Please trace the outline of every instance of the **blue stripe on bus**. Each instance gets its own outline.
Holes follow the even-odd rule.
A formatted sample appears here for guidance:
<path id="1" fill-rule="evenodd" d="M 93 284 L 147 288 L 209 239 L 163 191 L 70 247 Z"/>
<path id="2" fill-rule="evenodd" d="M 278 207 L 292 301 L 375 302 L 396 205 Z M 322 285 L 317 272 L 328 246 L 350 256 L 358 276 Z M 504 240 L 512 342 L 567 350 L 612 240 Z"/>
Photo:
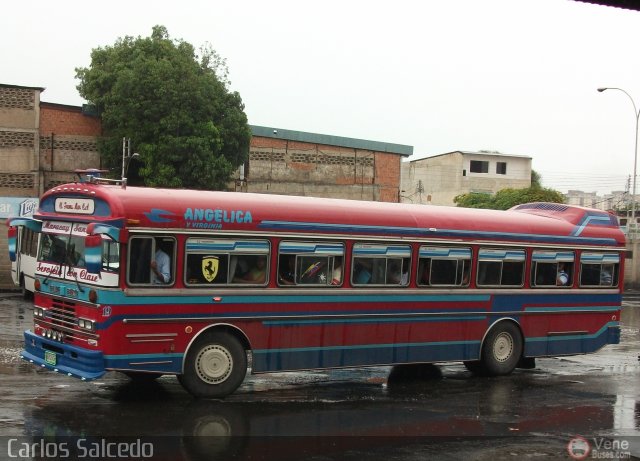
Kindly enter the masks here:
<path id="1" fill-rule="evenodd" d="M 544 252 L 537 251 L 532 252 L 532 261 L 537 262 L 574 262 L 575 257 L 573 252 L 562 252 L 542 251 Z"/>
<path id="2" fill-rule="evenodd" d="M 253 350 L 253 370 L 257 372 L 298 369 L 343 367 L 408 363 L 477 360 L 480 355 L 480 341 L 443 341 L 437 342 L 333 346 L 263 349 Z M 534 338 L 525 340 L 525 356 L 561 355 L 595 351 L 606 344 L 619 342 L 613 336 L 619 333 L 617 322 L 610 322 L 594 334 Z"/>
<path id="3" fill-rule="evenodd" d="M 211 241 L 191 242 L 187 241 L 186 248 L 187 251 L 220 251 L 231 252 L 252 250 L 250 251 L 260 250 L 268 252 L 270 247 L 268 242 L 237 241 L 215 241 Z"/>
<path id="4" fill-rule="evenodd" d="M 286 294 L 272 295 L 268 293 L 262 293 L 258 295 L 228 295 L 212 293 L 207 295 L 197 296 L 127 296 L 123 292 L 105 291 L 99 293 L 100 304 L 156 305 L 171 304 L 193 305 L 206 304 L 216 305 L 231 304 L 264 304 L 277 303 L 282 304 L 305 303 L 319 303 L 400 302 L 485 302 L 491 299 L 491 294 L 456 295 L 396 294 L 387 295 L 378 293 L 374 294 L 334 294 L 341 290 L 327 289 L 327 293 L 322 295 Z M 212 297 L 220 297 L 220 302 L 213 302 Z"/>
<path id="5" fill-rule="evenodd" d="M 496 260 L 521 261 L 525 261 L 525 252 L 520 250 L 506 250 L 482 249 L 479 250 L 478 259 L 479 261 Z"/>
<path id="6" fill-rule="evenodd" d="M 368 245 L 364 246 L 357 244 L 353 248 L 352 253 L 354 256 L 373 255 L 388 256 L 407 257 L 411 256 L 411 246 L 395 246 L 373 245 Z"/>
<path id="7" fill-rule="evenodd" d="M 319 243 L 297 242 L 282 242 L 279 247 L 279 252 L 282 254 L 295 254 L 299 253 L 308 254 L 321 254 L 342 255 L 344 252 L 344 245 L 342 244 Z"/>
<path id="8" fill-rule="evenodd" d="M 619 322 L 609 322 L 593 334 L 576 334 L 526 338 L 525 340 L 524 355 L 529 357 L 544 356 L 569 355 L 593 352 L 603 347 L 608 344 L 618 344 L 620 341 L 620 333 Z"/>
<path id="9" fill-rule="evenodd" d="M 419 228 L 384 226 L 356 225 L 347 225 L 299 222 L 275 221 L 264 220 L 260 223 L 259 228 L 263 229 L 287 231 L 307 231 L 343 233 L 350 234 L 365 234 L 398 235 L 408 236 L 464 238 L 481 240 L 486 238 L 513 241 L 560 243 L 593 244 L 615 246 L 619 245 L 615 238 L 603 238 L 570 236 L 562 236 L 500 232 L 484 232 L 472 230 L 451 230 L 443 229 L 431 230 L 424 228 Z"/>
<path id="10" fill-rule="evenodd" d="M 118 369 L 155 372 L 178 373 L 182 373 L 182 365 L 184 357 L 184 353 L 168 353 L 164 354 L 136 354 L 104 355 L 105 369 Z M 171 362 L 169 363 L 134 363 L 139 362 Z"/>
<path id="11" fill-rule="evenodd" d="M 574 228 L 571 235 L 578 236 L 584 231 L 584 229 L 590 225 L 594 226 L 611 227 L 616 227 L 617 223 L 613 217 L 609 215 L 604 216 L 600 214 L 596 215 L 592 214 L 587 214 Z"/>
<path id="12" fill-rule="evenodd" d="M 465 248 L 430 247 L 426 248 L 422 247 L 419 250 L 419 257 L 422 258 L 428 257 L 435 258 L 468 259 L 471 259 L 471 249 Z"/>
<path id="13" fill-rule="evenodd" d="M 619 255 L 610 253 L 606 254 L 602 253 L 582 253 L 580 259 L 581 263 L 592 263 L 615 264 L 619 263 L 620 259 Z"/>
<path id="14" fill-rule="evenodd" d="M 477 360 L 480 354 L 481 341 L 468 340 L 466 341 L 442 341 L 411 343 L 299 347 L 289 348 L 259 349 L 253 350 L 253 368 L 254 372 L 316 368 L 325 368 L 423 362 Z M 607 344 L 619 342 L 619 322 L 609 322 L 594 334 L 575 334 L 564 336 L 525 338 L 525 356 L 563 355 L 594 351 Z M 183 353 L 170 353 L 168 354 L 140 354 L 104 355 L 105 368 L 130 369 L 176 373 L 182 372 Z M 160 364 L 146 364 L 133 366 L 129 363 L 137 361 L 167 361 L 172 363 Z"/>

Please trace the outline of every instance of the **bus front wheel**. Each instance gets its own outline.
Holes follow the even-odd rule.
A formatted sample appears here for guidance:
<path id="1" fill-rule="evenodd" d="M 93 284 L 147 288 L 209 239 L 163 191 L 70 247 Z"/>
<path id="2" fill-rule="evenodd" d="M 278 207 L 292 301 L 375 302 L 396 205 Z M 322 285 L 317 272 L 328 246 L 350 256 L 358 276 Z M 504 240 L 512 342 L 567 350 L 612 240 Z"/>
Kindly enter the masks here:
<path id="1" fill-rule="evenodd" d="M 492 328 L 486 336 L 483 344 L 480 363 L 484 374 L 491 376 L 507 375 L 511 373 L 516 367 L 521 357 L 522 353 L 523 342 L 522 335 L 517 325 L 508 321 L 500 323 Z"/>
<path id="2" fill-rule="evenodd" d="M 247 369 L 247 354 L 241 342 L 231 334 L 221 331 L 214 331 L 203 334 L 191 347 L 186 357 L 183 374 L 178 376 L 179 381 L 186 390 L 197 398 L 222 398 L 234 392 L 242 383 L 245 377 Z"/>

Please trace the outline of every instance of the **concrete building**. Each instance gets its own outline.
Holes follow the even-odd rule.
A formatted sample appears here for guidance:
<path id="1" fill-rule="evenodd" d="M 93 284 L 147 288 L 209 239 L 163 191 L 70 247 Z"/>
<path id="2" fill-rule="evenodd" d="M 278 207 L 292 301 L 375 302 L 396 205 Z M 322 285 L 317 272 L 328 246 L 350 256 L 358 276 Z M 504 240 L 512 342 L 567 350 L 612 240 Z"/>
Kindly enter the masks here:
<path id="1" fill-rule="evenodd" d="M 630 202 L 631 198 L 630 193 L 623 191 L 612 191 L 612 193 L 600 195 L 596 192 L 586 192 L 579 190 L 570 190 L 565 194 L 566 202 L 567 204 L 587 207 L 607 211 L 623 208 Z"/>
<path id="2" fill-rule="evenodd" d="M 488 151 L 471 152 L 467 151 L 455 151 L 447 153 L 402 163 L 401 202 L 418 203 L 437 205 L 454 205 L 454 197 L 463 193 L 478 192 L 493 194 L 504 188 L 525 188 L 531 185 L 531 157 L 515 155 L 509 155 Z"/>
<path id="3" fill-rule="evenodd" d="M 101 133 L 100 119 L 84 112 L 80 107 L 41 102 L 40 98 L 43 88 L 0 84 L 0 218 L 4 219 L 33 211 L 35 202 L 43 192 L 53 186 L 74 180 L 73 170 L 79 168 L 99 168 L 100 162 L 96 139 Z M 10 265 L 7 248 L 7 232 L 0 233 L 0 265 L 0 288 L 13 287 L 10 276 Z"/>

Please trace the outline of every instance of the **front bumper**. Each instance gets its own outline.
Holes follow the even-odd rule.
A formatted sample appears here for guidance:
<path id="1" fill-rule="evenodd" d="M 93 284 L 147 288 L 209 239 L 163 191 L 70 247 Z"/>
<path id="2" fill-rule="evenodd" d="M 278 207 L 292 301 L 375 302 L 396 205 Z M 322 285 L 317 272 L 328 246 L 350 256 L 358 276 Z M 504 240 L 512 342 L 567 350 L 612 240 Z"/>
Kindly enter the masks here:
<path id="1" fill-rule="evenodd" d="M 44 368 L 84 380 L 91 380 L 99 378 L 104 375 L 106 371 L 102 352 L 89 350 L 47 339 L 37 335 L 30 331 L 24 331 L 25 342 L 24 349 L 21 354 L 21 358 L 29 362 Z"/>

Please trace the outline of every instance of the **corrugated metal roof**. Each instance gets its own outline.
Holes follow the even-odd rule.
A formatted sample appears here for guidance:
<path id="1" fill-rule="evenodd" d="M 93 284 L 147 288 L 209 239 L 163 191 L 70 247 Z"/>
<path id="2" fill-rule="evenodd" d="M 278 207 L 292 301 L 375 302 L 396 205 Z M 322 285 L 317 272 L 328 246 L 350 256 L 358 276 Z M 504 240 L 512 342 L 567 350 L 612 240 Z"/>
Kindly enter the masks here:
<path id="1" fill-rule="evenodd" d="M 328 145 L 383 152 L 393 153 L 407 157 L 413 155 L 413 146 L 353 138 L 296 131 L 278 128 L 250 125 L 253 135 L 256 136 L 319 144 Z"/>

